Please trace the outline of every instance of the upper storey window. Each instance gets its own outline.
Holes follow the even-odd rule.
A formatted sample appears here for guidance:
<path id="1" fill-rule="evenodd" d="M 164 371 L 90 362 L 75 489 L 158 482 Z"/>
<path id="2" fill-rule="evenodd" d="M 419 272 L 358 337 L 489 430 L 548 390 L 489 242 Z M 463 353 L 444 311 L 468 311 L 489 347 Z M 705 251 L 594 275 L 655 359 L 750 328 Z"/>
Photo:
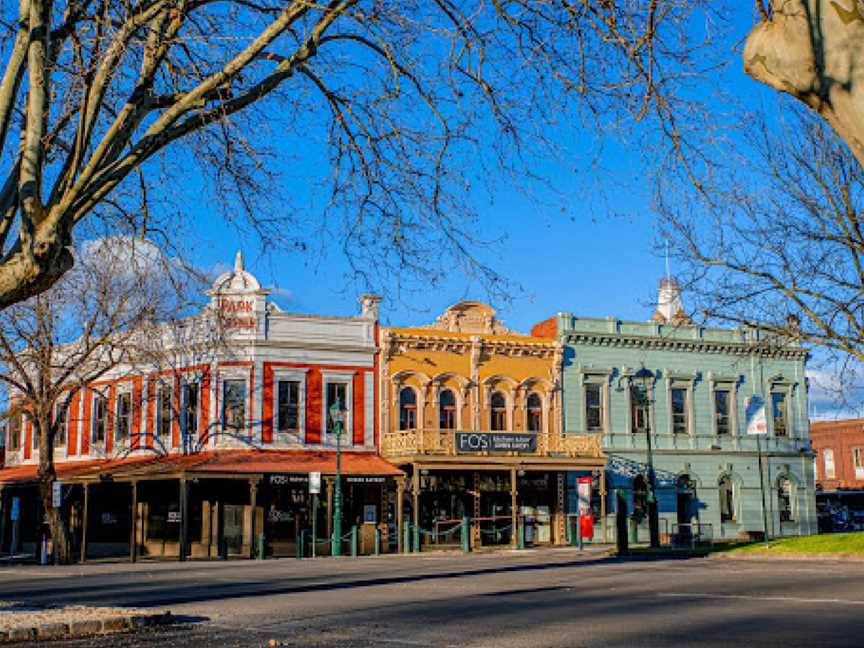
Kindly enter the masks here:
<path id="1" fill-rule="evenodd" d="M 630 385 L 630 393 L 631 432 L 636 433 L 643 433 L 647 431 L 649 409 L 647 393 L 645 389 L 639 385 Z"/>
<path id="2" fill-rule="evenodd" d="M 598 383 L 586 383 L 584 387 L 586 427 L 587 431 L 601 431 L 603 427 L 603 413 L 602 390 L 602 385 Z"/>
<path id="3" fill-rule="evenodd" d="M 672 430 L 673 434 L 688 434 L 689 430 L 688 413 L 688 390 L 685 388 L 673 387 L 670 394 L 672 423 Z"/>
<path id="4" fill-rule="evenodd" d="M 505 431 L 507 427 L 507 416 L 506 401 L 502 393 L 497 391 L 492 394 L 490 402 L 491 406 L 491 427 L 492 431 Z"/>
<path id="5" fill-rule="evenodd" d="M 131 432 L 132 414 L 131 392 L 122 392 L 117 395 L 116 410 L 115 439 L 119 441 L 123 441 L 128 440 Z"/>
<path id="6" fill-rule="evenodd" d="M 106 396 L 97 392 L 93 397 L 92 410 L 92 417 L 91 440 L 93 444 L 103 444 L 106 438 L 107 410 L 108 405 Z"/>
<path id="7" fill-rule="evenodd" d="M 65 397 L 61 397 L 61 402 L 56 403 L 55 408 L 55 418 L 56 430 L 54 440 L 54 448 L 60 448 L 67 446 L 68 431 L 68 421 L 67 410 L 64 406 Z"/>
<path id="8" fill-rule="evenodd" d="M 278 407 L 277 408 L 277 430 L 280 432 L 298 432 L 300 425 L 300 382 L 297 380 L 279 380 L 277 386 Z"/>
<path id="9" fill-rule="evenodd" d="M 716 434 L 721 436 L 730 434 L 731 430 L 730 416 L 731 410 L 731 390 L 725 387 L 718 387 L 714 392 L 714 414 Z"/>
<path id="10" fill-rule="evenodd" d="M 157 406 L 156 433 L 157 438 L 163 447 L 167 447 L 170 436 L 172 417 L 172 387 L 164 385 L 158 389 Z"/>
<path id="11" fill-rule="evenodd" d="M 187 438 L 196 435 L 198 431 L 199 408 L 200 394 L 200 386 L 198 382 L 191 381 L 185 383 L 182 388 L 183 408 L 183 431 Z"/>
<path id="12" fill-rule="evenodd" d="M 439 425 L 440 429 L 451 430 L 455 430 L 456 426 L 456 399 L 453 391 L 449 389 L 445 389 L 440 392 L 439 397 Z"/>
<path id="13" fill-rule="evenodd" d="M 836 475 L 834 456 L 833 449 L 829 448 L 824 448 L 823 453 L 824 471 L 826 479 L 834 479 Z"/>
<path id="14" fill-rule="evenodd" d="M 538 393 L 532 393 L 528 396 L 527 403 L 527 430 L 534 432 L 540 432 L 542 428 L 542 402 Z"/>
<path id="15" fill-rule="evenodd" d="M 246 427 L 246 379 L 227 379 L 223 381 L 223 396 L 224 394 L 222 415 L 223 421 L 223 431 L 227 433 L 236 434 L 242 433 Z"/>
<path id="16" fill-rule="evenodd" d="M 399 397 L 399 408 L 400 416 L 399 420 L 400 430 L 412 430 L 417 428 L 417 399 L 416 392 L 410 387 L 405 387 L 400 390 Z"/>
<path id="17" fill-rule="evenodd" d="M 772 418 L 775 437 L 785 437 L 789 435 L 788 402 L 788 391 L 784 390 L 778 390 L 771 393 Z"/>
<path id="18" fill-rule="evenodd" d="M 16 414 L 10 417 L 8 425 L 8 433 L 7 448 L 11 451 L 16 451 L 20 449 L 21 445 L 21 414 Z"/>
<path id="19" fill-rule="evenodd" d="M 331 407 L 338 402 L 344 412 L 342 424 L 343 442 L 351 442 L 351 435 L 347 433 L 350 428 L 350 404 L 348 398 L 348 382 L 344 381 L 328 381 L 326 384 L 326 407 L 327 435 L 335 433 L 335 422 L 330 415 Z"/>

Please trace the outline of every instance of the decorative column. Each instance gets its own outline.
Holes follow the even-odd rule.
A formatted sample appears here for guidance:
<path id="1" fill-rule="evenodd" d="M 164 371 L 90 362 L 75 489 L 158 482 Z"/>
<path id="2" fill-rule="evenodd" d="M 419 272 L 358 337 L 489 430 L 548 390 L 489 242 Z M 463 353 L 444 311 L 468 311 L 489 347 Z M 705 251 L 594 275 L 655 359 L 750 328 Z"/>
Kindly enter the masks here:
<path id="1" fill-rule="evenodd" d="M 473 477 L 474 491 L 473 489 L 474 503 L 474 520 L 472 524 L 472 546 L 481 546 L 482 542 L 481 526 L 479 520 L 476 519 L 480 517 L 481 510 L 480 479 L 480 472 L 474 472 Z"/>
<path id="2" fill-rule="evenodd" d="M 395 477 L 396 485 L 396 509 L 397 549 L 398 554 L 404 551 L 403 543 L 404 521 L 404 500 L 405 480 L 405 476 Z"/>
<path id="3" fill-rule="evenodd" d="M 332 538 L 333 524 L 333 512 L 334 490 L 334 481 L 332 477 L 325 477 L 327 505 L 327 537 L 328 539 Z"/>
<path id="4" fill-rule="evenodd" d="M 420 467 L 417 463 L 413 464 L 412 477 L 412 510 L 412 517 L 414 526 L 419 528 L 420 520 L 420 505 L 419 501 L 420 493 Z"/>
<path id="5" fill-rule="evenodd" d="M 603 542 L 607 542 L 607 531 L 606 508 L 606 497 L 607 499 L 605 468 L 599 471 L 599 482 L 601 505 L 601 530 Z"/>
<path id="6" fill-rule="evenodd" d="M 178 559 L 185 562 L 187 554 L 188 530 L 188 484 L 185 478 L 181 477 L 179 481 L 179 493 L 180 523 L 179 552 Z"/>
<path id="7" fill-rule="evenodd" d="M 258 479 L 249 479 L 250 505 L 250 521 L 249 525 L 250 533 L 250 545 L 249 558 L 253 560 L 255 556 L 256 540 L 256 515 L 257 503 Z"/>
<path id="8" fill-rule="evenodd" d="M 472 415 L 472 430 L 477 431 L 481 430 L 480 403 L 481 396 L 480 391 L 479 367 L 482 350 L 482 341 L 480 337 L 475 335 L 471 337 L 471 380 L 473 388 Z"/>
<path id="9" fill-rule="evenodd" d="M 510 483 L 511 505 L 511 545 L 513 548 L 517 548 L 519 531 L 518 524 L 518 504 L 517 497 L 518 493 L 517 488 L 517 470 L 514 465 L 510 470 Z"/>
<path id="10" fill-rule="evenodd" d="M 87 533 L 89 517 L 89 496 L 90 484 L 85 482 L 83 485 L 83 504 L 82 527 L 81 552 L 80 562 L 83 563 L 86 561 L 87 549 Z"/>
<path id="11" fill-rule="evenodd" d="M 561 545 L 565 544 L 565 536 L 566 538 L 565 525 L 567 524 L 566 509 L 566 473 L 562 472 L 556 473 L 557 481 L 557 507 L 555 523 L 556 536 L 553 542 L 557 545 Z"/>
<path id="12" fill-rule="evenodd" d="M 130 542 L 130 562 L 135 563 L 137 560 L 138 538 L 138 530 L 139 526 L 138 519 L 139 515 L 138 506 L 138 487 L 137 480 L 131 481 L 131 519 Z"/>

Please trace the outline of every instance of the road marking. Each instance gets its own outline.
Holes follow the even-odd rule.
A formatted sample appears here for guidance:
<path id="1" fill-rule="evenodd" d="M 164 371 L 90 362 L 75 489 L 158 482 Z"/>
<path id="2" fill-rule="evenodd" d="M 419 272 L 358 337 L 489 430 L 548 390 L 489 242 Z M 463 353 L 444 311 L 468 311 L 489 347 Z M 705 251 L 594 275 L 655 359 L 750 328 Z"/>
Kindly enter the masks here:
<path id="1" fill-rule="evenodd" d="M 743 595 L 725 594 L 703 593 L 698 592 L 686 593 L 659 593 L 655 595 L 659 597 L 676 598 L 698 598 L 717 599 L 788 602 L 811 604 L 838 604 L 858 606 L 864 606 L 864 601 L 858 600 L 850 600 L 833 598 L 829 599 L 776 596 Z"/>

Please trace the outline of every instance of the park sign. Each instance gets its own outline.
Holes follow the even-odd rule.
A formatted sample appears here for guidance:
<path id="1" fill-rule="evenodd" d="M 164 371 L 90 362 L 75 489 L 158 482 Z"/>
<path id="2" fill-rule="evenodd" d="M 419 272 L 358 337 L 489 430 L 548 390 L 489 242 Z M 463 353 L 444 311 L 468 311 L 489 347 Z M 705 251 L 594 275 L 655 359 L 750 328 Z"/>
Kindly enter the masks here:
<path id="1" fill-rule="evenodd" d="M 529 453 L 536 452 L 537 446 L 537 435 L 533 433 L 507 433 L 485 432 L 459 432 L 455 434 L 456 449 L 457 453 L 479 453 L 488 452 L 492 453 L 501 452 L 520 452 Z"/>
<path id="2" fill-rule="evenodd" d="M 749 396 L 745 401 L 746 431 L 747 435 L 767 435 L 767 424 L 764 400 L 758 395 Z"/>

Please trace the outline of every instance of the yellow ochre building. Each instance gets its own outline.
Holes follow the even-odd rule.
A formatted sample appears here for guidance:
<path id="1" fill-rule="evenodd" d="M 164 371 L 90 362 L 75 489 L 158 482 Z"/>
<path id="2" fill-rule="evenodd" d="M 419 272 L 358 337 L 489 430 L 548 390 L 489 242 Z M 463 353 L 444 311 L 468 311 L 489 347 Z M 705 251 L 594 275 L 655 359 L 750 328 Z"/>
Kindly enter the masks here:
<path id="1" fill-rule="evenodd" d="M 598 522 L 604 520 L 605 479 L 599 434 L 563 434 L 561 381 L 564 347 L 553 337 L 530 336 L 511 331 L 495 318 L 495 309 L 480 302 L 464 301 L 449 308 L 430 326 L 380 329 L 381 368 L 380 379 L 381 454 L 407 473 L 394 494 L 400 549 L 407 519 L 424 545 L 445 545 L 459 542 L 458 526 L 464 517 L 471 517 L 471 540 L 474 547 L 517 543 L 518 529 L 522 526 L 526 542 L 533 544 L 563 544 L 568 535 L 565 511 L 592 511 Z M 577 491 L 577 481 L 585 486 Z"/>

